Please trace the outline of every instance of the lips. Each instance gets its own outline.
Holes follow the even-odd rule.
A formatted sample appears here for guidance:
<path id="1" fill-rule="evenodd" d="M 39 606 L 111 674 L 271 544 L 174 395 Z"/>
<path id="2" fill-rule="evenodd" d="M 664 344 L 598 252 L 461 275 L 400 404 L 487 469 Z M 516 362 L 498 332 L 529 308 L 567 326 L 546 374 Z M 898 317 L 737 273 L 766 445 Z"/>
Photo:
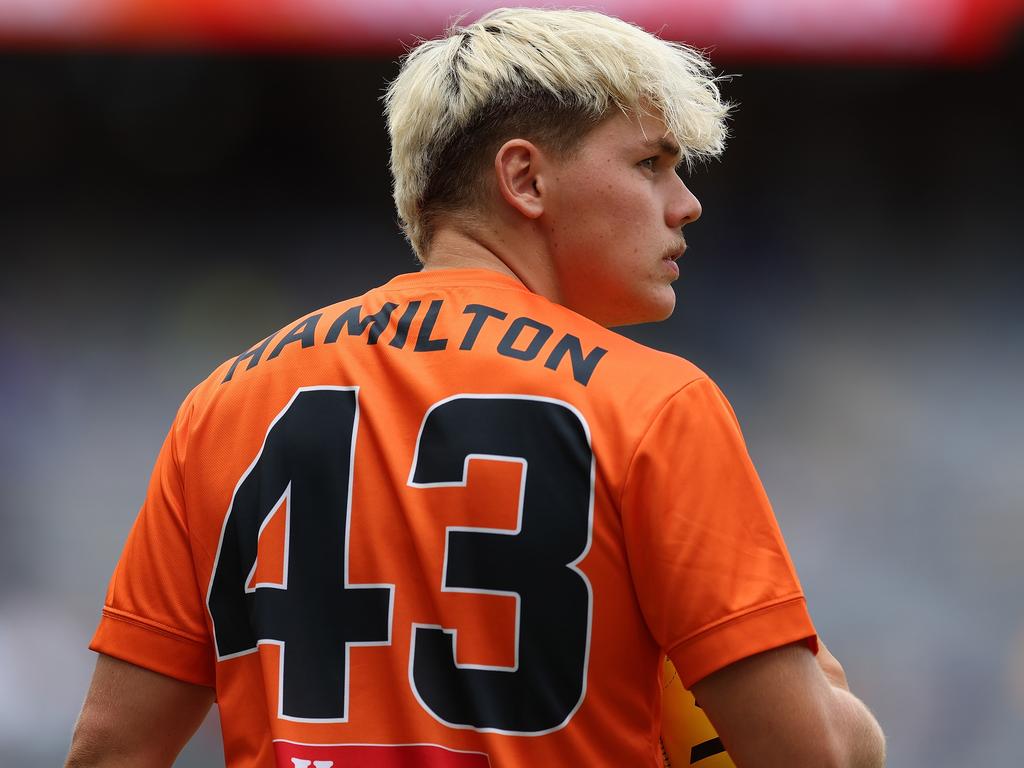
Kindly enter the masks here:
<path id="1" fill-rule="evenodd" d="M 669 251 L 663 258 L 668 261 L 678 261 L 684 254 L 687 248 L 686 243 L 681 243 Z"/>

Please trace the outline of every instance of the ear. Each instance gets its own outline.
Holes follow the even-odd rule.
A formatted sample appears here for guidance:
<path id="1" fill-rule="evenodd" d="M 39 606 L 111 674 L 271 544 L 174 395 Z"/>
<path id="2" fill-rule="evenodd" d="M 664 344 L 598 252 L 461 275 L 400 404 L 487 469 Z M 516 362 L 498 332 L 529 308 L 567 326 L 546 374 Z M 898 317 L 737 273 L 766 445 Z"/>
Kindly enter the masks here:
<path id="1" fill-rule="evenodd" d="M 544 155 L 536 145 L 524 139 L 510 139 L 495 154 L 494 167 L 499 191 L 506 202 L 525 217 L 531 219 L 537 219 L 544 211 L 544 197 L 546 177 L 542 178 L 545 161 Z"/>

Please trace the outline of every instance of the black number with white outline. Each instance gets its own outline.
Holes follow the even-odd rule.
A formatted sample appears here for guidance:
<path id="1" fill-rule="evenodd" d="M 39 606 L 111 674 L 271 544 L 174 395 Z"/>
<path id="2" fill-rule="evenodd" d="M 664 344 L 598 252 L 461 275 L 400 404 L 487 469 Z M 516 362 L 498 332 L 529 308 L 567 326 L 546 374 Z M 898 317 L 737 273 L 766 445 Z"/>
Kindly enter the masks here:
<path id="1" fill-rule="evenodd" d="M 589 549 L 591 532 L 593 459 L 589 436 L 580 415 L 564 403 L 539 398 L 465 395 L 443 401 L 429 411 L 421 429 L 410 484 L 418 487 L 464 484 L 468 457 L 522 459 L 525 478 L 518 531 L 449 530 L 446 548 L 445 589 L 519 595 L 517 667 L 513 670 L 457 666 L 453 629 L 417 626 L 414 631 L 410 673 L 417 697 L 434 716 L 449 726 L 537 735 L 563 727 L 584 700 L 591 616 L 590 582 L 575 566 Z"/>
<path id="2" fill-rule="evenodd" d="M 465 484 L 464 470 L 470 457 L 518 461 L 525 473 L 518 531 L 449 530 L 446 554 L 444 589 L 515 595 L 518 602 L 515 668 L 460 667 L 455 663 L 454 629 L 415 627 L 409 679 L 421 704 L 436 718 L 450 726 L 538 735 L 564 726 L 583 700 L 590 638 L 591 598 L 589 581 L 576 567 L 591 545 L 593 459 L 588 430 L 580 415 L 567 404 L 539 398 L 465 395 L 440 402 L 428 411 L 418 441 L 409 484 L 420 487 Z M 348 584 L 347 555 L 353 458 L 359 410 L 355 388 L 325 387 L 299 390 L 268 430 L 261 452 L 239 483 L 226 518 L 208 596 L 219 660 L 255 651 L 262 641 L 281 645 L 280 717 L 293 720 L 346 722 L 348 715 L 348 658 L 351 645 L 390 645 L 393 585 Z M 284 584 L 248 584 L 256 570 L 259 534 L 283 498 L 288 502 Z"/>
<path id="3" fill-rule="evenodd" d="M 357 392 L 351 388 L 301 389 L 269 429 L 261 452 L 238 486 L 225 522 L 208 598 L 219 659 L 255 651 L 259 642 L 281 643 L 280 717 L 296 720 L 343 721 L 348 717 L 348 658 L 351 645 L 387 645 L 390 641 L 391 585 L 348 585 L 347 580 L 347 537 L 352 463 L 358 417 Z M 284 496 L 288 496 L 288 529 L 285 586 L 261 585 L 252 590 L 245 589 L 255 567 L 260 528 Z"/>

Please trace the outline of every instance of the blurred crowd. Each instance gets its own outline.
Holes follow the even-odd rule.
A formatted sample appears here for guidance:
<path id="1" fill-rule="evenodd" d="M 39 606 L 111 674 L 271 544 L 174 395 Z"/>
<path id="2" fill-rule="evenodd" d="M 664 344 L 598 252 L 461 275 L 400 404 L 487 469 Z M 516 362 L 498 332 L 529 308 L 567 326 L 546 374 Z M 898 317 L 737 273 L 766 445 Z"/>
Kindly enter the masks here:
<path id="1" fill-rule="evenodd" d="M 687 181 L 704 205 L 703 219 L 690 227 L 676 314 L 664 324 L 622 330 L 629 336 L 692 360 L 720 383 L 735 408 L 790 547 L 820 632 L 887 731 L 891 766 L 914 768 L 1010 765 L 1024 753 L 1024 411 L 1024 268 L 1019 239 L 1022 117 L 1011 110 L 1024 70 L 1020 46 L 996 62 L 964 68 L 718 65 L 743 73 L 722 86 L 736 110 L 730 147 L 721 161 L 695 169 Z M 307 310 L 354 295 L 416 265 L 395 224 L 387 173 L 387 143 L 378 98 L 395 65 L 385 58 L 172 54 L 0 54 L 0 252 L 5 257 L 0 289 L 0 531 L 0 765 L 58 764 L 94 664 L 88 646 L 109 576 L 143 494 L 153 460 L 181 398 L 210 370 Z M 216 765 L 221 749 L 211 722 L 177 762 L 182 766 Z"/>

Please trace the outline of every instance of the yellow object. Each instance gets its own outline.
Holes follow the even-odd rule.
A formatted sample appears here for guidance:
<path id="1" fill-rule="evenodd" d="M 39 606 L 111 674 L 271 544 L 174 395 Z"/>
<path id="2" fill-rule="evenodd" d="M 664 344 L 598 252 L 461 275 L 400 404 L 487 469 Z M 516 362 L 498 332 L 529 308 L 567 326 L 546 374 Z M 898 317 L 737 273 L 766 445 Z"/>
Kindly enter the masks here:
<path id="1" fill-rule="evenodd" d="M 662 722 L 661 738 L 666 768 L 680 768 L 692 765 L 701 768 L 735 768 L 734 764 L 725 751 L 713 726 L 697 704 L 692 694 L 683 686 L 671 661 L 666 658 L 664 670 Z"/>

